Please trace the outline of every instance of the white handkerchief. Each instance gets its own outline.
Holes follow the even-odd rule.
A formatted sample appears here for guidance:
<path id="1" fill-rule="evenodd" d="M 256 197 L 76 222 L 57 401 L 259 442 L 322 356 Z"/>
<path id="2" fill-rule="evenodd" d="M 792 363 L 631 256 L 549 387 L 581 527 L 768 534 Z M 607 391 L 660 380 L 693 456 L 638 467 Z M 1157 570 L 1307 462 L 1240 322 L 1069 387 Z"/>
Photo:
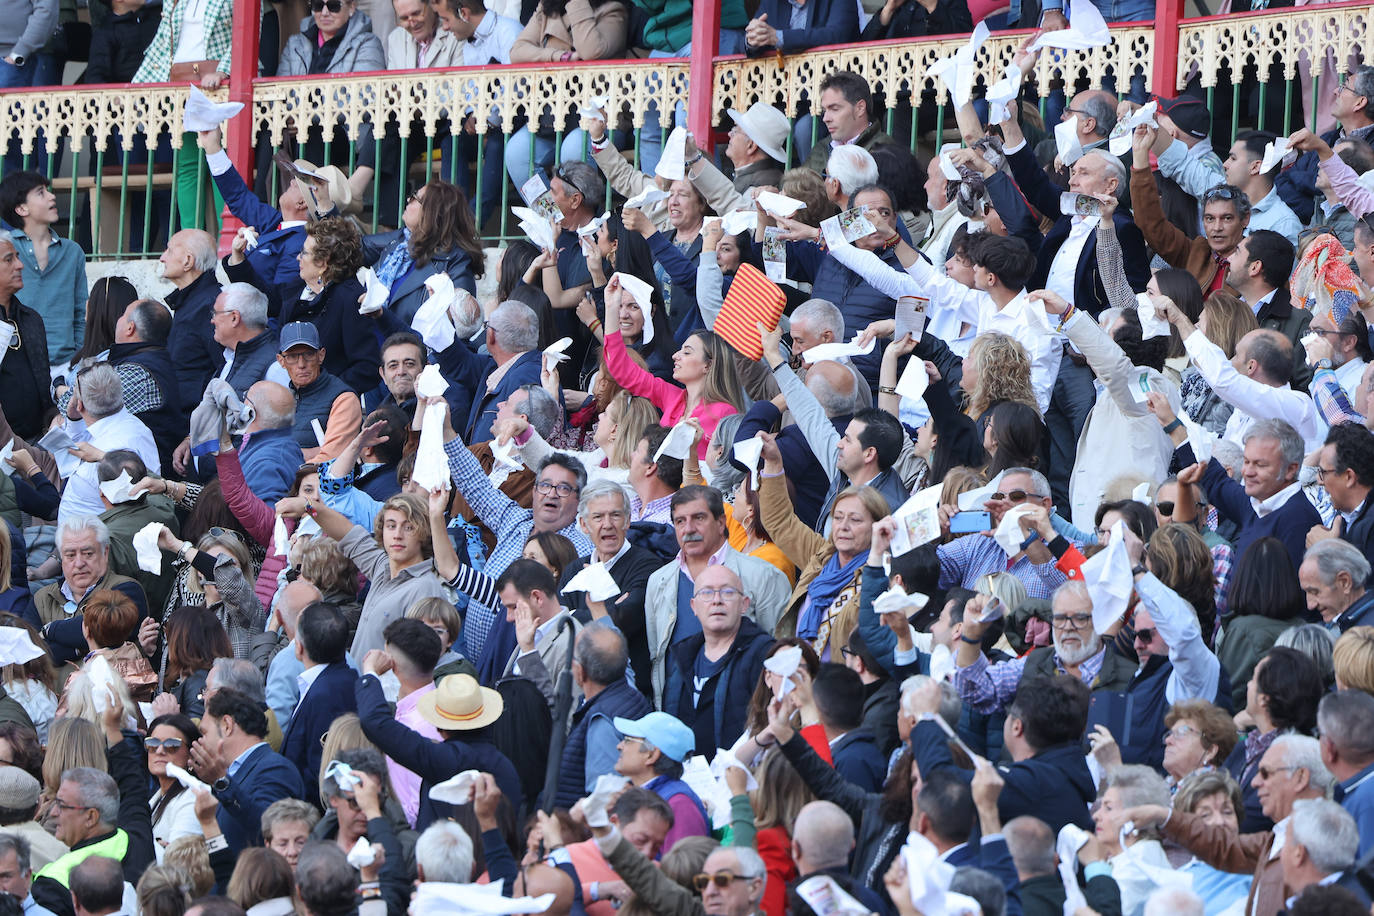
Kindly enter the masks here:
<path id="1" fill-rule="evenodd" d="M 1076 115 L 1066 121 L 1062 121 L 1054 127 L 1054 133 L 1060 160 L 1066 168 L 1082 157 L 1083 151 L 1077 132 L 1078 124 L 1078 116 Z"/>
<path id="2" fill-rule="evenodd" d="M 758 194 L 756 201 L 757 207 L 775 217 L 789 218 L 805 206 L 804 202 L 779 193 L 768 191 L 763 191 Z"/>
<path id="3" fill-rule="evenodd" d="M 467 805 L 473 800 L 475 785 L 480 775 L 479 770 L 469 769 L 460 772 L 446 780 L 432 786 L 429 793 L 431 799 L 437 801 L 455 805 Z"/>
<path id="4" fill-rule="evenodd" d="M 733 453 L 735 458 L 750 470 L 751 486 L 755 491 L 761 486 L 759 466 L 763 444 L 763 440 L 756 435 L 752 438 L 735 442 L 733 446 Z"/>
<path id="5" fill-rule="evenodd" d="M 605 123 L 608 109 L 608 96 L 591 96 L 579 110 L 580 118 L 598 120 Z"/>
<path id="6" fill-rule="evenodd" d="M 901 587 L 893 586 L 873 600 L 873 612 L 879 615 L 895 612 L 901 612 L 909 616 L 908 611 L 914 612 L 923 608 L 929 597 L 919 592 L 907 593 Z"/>
<path id="7" fill-rule="evenodd" d="M 1142 329 L 1142 338 L 1147 339 L 1169 336 L 1171 328 L 1169 321 L 1161 315 L 1151 296 L 1147 293 L 1137 293 L 1137 310 Z"/>
<path id="8" fill-rule="evenodd" d="M 310 516 L 305 516 L 301 518 L 292 534 L 292 539 L 317 536 L 321 534 L 322 530 L 314 518 Z"/>
<path id="9" fill-rule="evenodd" d="M 736 235 L 753 230 L 757 224 L 756 211 L 743 209 L 732 211 L 724 215 L 722 219 L 722 231 L 728 235 Z"/>
<path id="10" fill-rule="evenodd" d="M 8 474 L 11 466 L 9 462 L 13 455 L 15 439 L 12 435 L 10 440 L 6 442 L 4 446 L 0 448 L 0 473 L 4 473 Z M 4 347 L 1 343 L 0 347 Z"/>
<path id="11" fill-rule="evenodd" d="M 795 688 L 795 683 L 791 680 L 799 668 L 802 658 L 802 652 L 799 646 L 790 646 L 780 650 L 764 661 L 764 668 L 782 678 L 782 682 L 776 693 L 776 698 L 780 700 Z"/>
<path id="12" fill-rule="evenodd" d="M 1077 880 L 1076 870 L 1078 850 L 1091 838 L 1088 832 L 1073 824 L 1066 824 L 1059 832 L 1056 843 L 1056 850 L 1060 860 L 1058 868 L 1066 895 L 1064 910 L 1065 916 L 1071 916 L 1087 904 Z"/>
<path id="13" fill-rule="evenodd" d="M 939 514 L 939 503 L 942 487 L 937 484 L 914 493 L 894 511 L 893 516 L 897 526 L 891 544 L 891 553 L 896 557 L 940 537 L 941 532 Z M 909 365 L 919 366 L 924 376 L 924 366 L 918 359 L 912 359 Z"/>
<path id="14" fill-rule="evenodd" d="M 514 898 L 503 896 L 503 880 L 497 880 L 489 884 L 461 884 L 441 882 L 423 882 L 417 886 L 409 908 L 410 916 L 506 916 L 510 914 L 545 913 L 555 900 L 555 894 L 548 893 L 535 897 L 522 897 Z"/>
<path id="15" fill-rule="evenodd" d="M 1144 124 L 1154 128 L 1159 126 L 1154 117 L 1158 106 L 1158 100 L 1152 100 L 1134 111 L 1124 119 L 1117 122 L 1110 135 L 1109 144 L 1109 150 L 1113 156 L 1121 156 L 1129 152 L 1132 146 L 1132 136 L 1136 127 Z"/>
<path id="16" fill-rule="evenodd" d="M 865 355 L 872 352 L 877 339 L 871 336 L 866 345 L 860 346 L 852 341 L 847 343 L 830 343 L 820 344 L 805 351 L 802 355 L 803 361 L 809 364 L 830 360 L 835 360 L 858 355 Z"/>
<path id="17" fill-rule="evenodd" d="M 796 892 L 817 916 L 868 916 L 869 909 L 844 891 L 830 876 L 821 874 L 811 877 L 797 885 Z"/>
<path id="18" fill-rule="evenodd" d="M 1309 332 L 1301 337 L 1299 342 L 1302 344 L 1305 349 L 1310 349 L 1317 341 L 1321 339 L 1320 335 L 1313 332 Z"/>
<path id="19" fill-rule="evenodd" d="M 355 868 L 362 868 L 373 864 L 376 859 L 376 853 L 366 837 L 360 837 L 350 850 L 346 858 L 348 863 Z"/>
<path id="20" fill-rule="evenodd" d="M 725 773 L 730 767 L 740 768 L 746 775 L 746 791 L 755 791 L 759 788 L 757 780 L 749 769 L 736 755 L 735 748 L 728 749 L 718 748 L 710 766 L 711 772 L 719 782 L 725 783 Z M 742 734 L 740 740 L 736 742 L 736 748 L 750 737 L 746 734 Z"/>
<path id="21" fill-rule="evenodd" d="M 980 21 L 973 31 L 967 43 L 956 51 L 954 55 L 943 59 L 930 66 L 925 74 L 926 78 L 938 76 L 944 81 L 956 106 L 960 107 L 968 105 L 976 76 L 975 69 L 975 60 L 977 52 L 990 35 L 986 22 Z"/>
<path id="22" fill-rule="evenodd" d="M 505 441 L 494 441 L 491 446 L 493 461 L 492 469 L 487 476 L 492 486 L 499 489 L 506 481 L 511 473 L 516 471 L 524 466 L 522 458 L 516 454 L 517 448 L 513 440 L 509 439 Z"/>
<path id="23" fill-rule="evenodd" d="M 957 166 L 952 159 L 948 152 L 941 152 L 938 157 L 941 170 L 947 180 L 952 181 L 962 181 L 962 176 Z"/>
<path id="24" fill-rule="evenodd" d="M 424 283 L 430 294 L 413 316 L 411 326 L 421 337 L 427 347 L 437 352 L 441 352 L 453 344 L 456 334 L 448 309 L 456 301 L 456 294 L 450 277 L 446 273 L 440 272 L 429 277 Z"/>
<path id="25" fill-rule="evenodd" d="M 685 761 L 681 779 L 694 791 L 704 804 L 712 819 L 712 829 L 720 829 L 729 824 L 730 810 L 730 792 L 712 772 L 709 763 L 703 755 L 693 755 Z"/>
<path id="26" fill-rule="evenodd" d="M 1092 0 L 1072 0 L 1069 13 L 1070 28 L 1043 33 L 1028 49 L 1033 51 L 1048 47 L 1069 50 L 1080 50 L 1107 44 L 1111 38 L 1105 19 Z"/>
<path id="27" fill-rule="evenodd" d="M 621 590 L 603 563 L 593 560 L 576 573 L 562 590 L 565 594 L 571 592 L 585 592 L 589 601 L 604 602 L 619 595 Z"/>
<path id="28" fill-rule="evenodd" d="M 279 515 L 275 517 L 273 533 L 274 555 L 285 556 L 289 555 L 289 535 L 283 517 Z"/>
<path id="29" fill-rule="evenodd" d="M 565 352 L 572 344 L 571 337 L 563 337 L 558 340 L 543 350 L 543 363 L 546 370 L 552 372 L 558 364 L 569 359 Z M 645 324 L 652 324 L 647 320 Z"/>
<path id="30" fill-rule="evenodd" d="M 999 487 L 1002 475 L 1000 474 L 985 486 L 959 494 L 957 500 L 959 511 L 984 510 L 984 504 Z"/>
<path id="31" fill-rule="evenodd" d="M 652 316 L 652 286 L 637 276 L 632 274 L 617 272 L 612 278 L 619 278 L 621 288 L 624 294 L 629 297 L 640 310 L 644 317 L 643 326 L 641 333 L 641 344 L 646 345 L 652 342 L 654 335 Z"/>
<path id="32" fill-rule="evenodd" d="M 673 129 L 663 144 L 661 157 L 655 168 L 655 174 L 671 181 L 682 180 L 685 175 L 685 148 L 689 133 L 685 127 L 679 126 Z"/>
<path id="33" fill-rule="evenodd" d="M 325 431 L 318 418 L 311 418 L 311 427 L 319 447 L 323 448 L 326 441 Z"/>
<path id="34" fill-rule="evenodd" d="M 607 810 L 611 802 L 631 780 L 615 772 L 599 776 L 592 792 L 583 802 L 583 809 L 587 824 L 591 827 L 608 827 L 610 824 Z"/>
<path id="35" fill-rule="evenodd" d="M 168 762 L 166 766 L 166 774 L 176 780 L 183 786 L 194 793 L 201 791 L 210 792 L 210 786 L 197 778 L 184 769 L 174 763 Z"/>
<path id="36" fill-rule="evenodd" d="M 215 130 L 225 121 L 237 116 L 244 107 L 243 103 L 236 102 L 214 103 L 196 85 L 191 85 L 189 94 L 184 107 L 182 119 L 184 131 L 194 132 Z"/>
<path id="37" fill-rule="evenodd" d="M 432 363 L 425 366 L 417 378 L 415 386 L 417 394 L 426 398 L 442 396 L 449 389 L 449 384 L 443 377 L 438 366 Z"/>
<path id="38" fill-rule="evenodd" d="M 575 231 L 579 238 L 594 238 L 601 228 L 607 221 L 609 217 L 609 210 L 601 215 L 594 218 Z"/>
<path id="39" fill-rule="evenodd" d="M 1020 551 L 1020 544 L 1025 540 L 1026 535 L 1018 524 L 1018 520 L 1030 512 L 1031 507 L 1023 505 L 1017 505 L 1007 510 L 994 533 L 994 538 L 1010 558 Z"/>
<path id="40" fill-rule="evenodd" d="M 901 397 L 912 400 L 920 400 L 928 386 L 929 380 L 923 360 L 917 357 L 912 357 L 908 361 L 895 387 L 896 391 Z"/>
<path id="41" fill-rule="evenodd" d="M 1267 173 L 1276 167 L 1281 165 L 1286 168 L 1294 163 L 1297 158 L 1297 152 L 1288 150 L 1288 139 L 1282 136 L 1266 144 L 1263 155 L 1261 166 L 1261 173 Z"/>
<path id="42" fill-rule="evenodd" d="M 637 194 L 627 200 L 624 206 L 630 208 L 642 210 L 660 201 L 666 200 L 669 195 L 650 183 Z"/>
<path id="43" fill-rule="evenodd" d="M 1095 631 L 1100 634 L 1123 616 L 1127 608 L 1133 589 L 1133 577 L 1129 558 L 1124 541 L 1124 523 L 1118 520 L 1113 526 L 1107 547 L 1095 554 L 1081 565 L 1080 571 L 1093 602 L 1092 616 Z"/>
<path id="44" fill-rule="evenodd" d="M 988 120 L 991 125 L 1011 119 L 1011 109 L 1019 95 L 1022 77 L 1021 69 L 1014 65 L 1007 65 L 1004 71 L 1004 76 L 987 89 L 986 98 L 988 106 Z"/>
<path id="45" fill-rule="evenodd" d="M 34 643 L 28 631 L 19 627 L 5 626 L 0 628 L 0 665 L 23 664 L 45 655 L 45 651 Z"/>
<path id="46" fill-rule="evenodd" d="M 672 458 L 684 459 L 691 448 L 695 434 L 694 430 L 685 423 L 679 422 L 673 428 L 653 456 L 655 462 L 665 455 Z"/>
<path id="47" fill-rule="evenodd" d="M 1186 413 L 1181 411 L 1177 416 L 1183 423 L 1188 435 L 1188 442 L 1198 463 L 1207 464 L 1211 459 L 1215 444 L 1219 437 L 1199 424 L 1195 423 Z"/>
<path id="48" fill-rule="evenodd" d="M 421 432 L 412 479 L 415 483 L 426 490 L 450 487 L 450 471 L 448 461 L 443 449 L 443 428 L 445 404 L 432 404 L 425 407 Z"/>
<path id="49" fill-rule="evenodd" d="M 114 677 L 112 669 L 104 655 L 94 654 L 82 669 L 87 676 L 92 692 L 92 700 L 97 714 L 102 714 L 110 705 L 110 698 L 114 692 Z"/>
<path id="50" fill-rule="evenodd" d="M 531 209 L 522 207 L 512 207 L 511 211 L 520 221 L 519 225 L 531 242 L 542 251 L 556 248 L 554 233 L 552 226 L 546 217 L 542 216 Z"/>
<path id="51" fill-rule="evenodd" d="M 358 280 L 364 287 L 366 291 L 362 302 L 359 307 L 359 314 L 369 314 L 378 312 L 387 304 L 390 294 L 388 287 L 381 282 L 370 267 L 361 267 L 356 274 Z"/>
<path id="52" fill-rule="evenodd" d="M 161 522 L 150 522 L 141 528 L 133 537 L 132 542 L 137 554 L 137 562 L 140 569 L 153 574 L 160 574 L 162 564 L 161 551 L 157 543 L 162 526 Z"/>
<path id="53" fill-rule="evenodd" d="M 939 859 L 939 854 L 932 842 L 919 833 L 911 830 L 901 852 L 907 868 L 911 900 L 917 911 L 928 916 L 938 913 L 942 916 L 946 914 L 945 897 L 956 867 Z"/>
<path id="54" fill-rule="evenodd" d="M 937 644 L 931 648 L 929 667 L 929 676 L 934 680 L 943 682 L 949 679 L 956 669 L 957 665 L 952 652 L 947 645 Z"/>
<path id="55" fill-rule="evenodd" d="M 133 482 L 127 470 L 122 470 L 118 476 L 112 480 L 101 482 L 99 488 L 102 495 L 112 504 L 119 504 L 130 500 L 130 492 Z"/>
<path id="56" fill-rule="evenodd" d="M 1152 504 L 1152 499 L 1150 495 L 1150 483 L 1147 481 L 1141 483 L 1132 490 L 1132 500 L 1148 506 Z"/>
<path id="57" fill-rule="evenodd" d="M 258 234 L 255 228 L 248 226 L 243 226 L 238 231 L 237 235 L 245 239 L 247 249 L 251 250 L 257 247 L 258 241 Z"/>

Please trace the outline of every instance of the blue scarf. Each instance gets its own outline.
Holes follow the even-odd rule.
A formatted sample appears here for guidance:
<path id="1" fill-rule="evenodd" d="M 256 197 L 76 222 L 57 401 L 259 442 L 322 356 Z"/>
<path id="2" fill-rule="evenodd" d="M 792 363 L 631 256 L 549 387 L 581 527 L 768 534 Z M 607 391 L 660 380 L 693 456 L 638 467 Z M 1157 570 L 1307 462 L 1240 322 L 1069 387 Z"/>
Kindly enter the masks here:
<path id="1" fill-rule="evenodd" d="M 413 264 L 413 259 L 409 250 L 409 245 L 411 234 L 409 229 L 405 228 L 401 239 L 392 246 L 376 269 L 376 275 L 378 279 L 384 286 L 391 288 L 398 279 L 408 273 Z"/>
<path id="2" fill-rule="evenodd" d="M 813 639 L 818 635 L 821 622 L 827 615 L 836 597 L 845 586 L 851 583 L 866 561 L 866 554 L 861 551 L 845 565 L 841 566 L 838 553 L 833 553 L 827 560 L 822 569 L 808 586 L 808 598 L 797 626 L 797 633 L 800 638 Z"/>

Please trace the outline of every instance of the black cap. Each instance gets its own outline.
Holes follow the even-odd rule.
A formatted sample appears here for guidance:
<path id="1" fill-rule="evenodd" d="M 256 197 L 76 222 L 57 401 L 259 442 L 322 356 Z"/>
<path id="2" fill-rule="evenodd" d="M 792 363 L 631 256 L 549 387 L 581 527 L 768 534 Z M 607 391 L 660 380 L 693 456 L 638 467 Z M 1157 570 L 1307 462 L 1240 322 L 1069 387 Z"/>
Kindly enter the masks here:
<path id="1" fill-rule="evenodd" d="M 1158 111 L 1168 116 L 1182 131 L 1196 138 L 1204 139 L 1210 136 L 1212 125 L 1212 116 L 1210 111 L 1202 100 L 1189 96 L 1172 97 L 1157 97 Z"/>

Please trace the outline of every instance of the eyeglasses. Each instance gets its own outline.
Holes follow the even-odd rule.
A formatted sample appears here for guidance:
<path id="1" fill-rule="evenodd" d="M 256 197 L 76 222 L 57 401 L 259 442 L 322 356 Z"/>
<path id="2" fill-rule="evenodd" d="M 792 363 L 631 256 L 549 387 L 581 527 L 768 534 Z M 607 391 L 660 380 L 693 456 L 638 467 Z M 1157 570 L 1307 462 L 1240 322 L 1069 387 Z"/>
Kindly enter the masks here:
<path id="1" fill-rule="evenodd" d="M 160 739 L 149 737 L 144 740 L 145 747 L 151 751 L 163 750 L 169 753 L 175 752 L 181 749 L 184 745 L 183 739 L 177 738 Z"/>
<path id="2" fill-rule="evenodd" d="M 1185 724 L 1178 724 L 1165 733 L 1162 740 L 1166 745 L 1170 738 L 1177 740 L 1182 740 L 1191 735 L 1197 734 L 1200 735 L 1200 731 L 1192 726 Z"/>
<path id="3" fill-rule="evenodd" d="M 1156 628 L 1142 628 L 1136 630 L 1136 636 L 1144 645 L 1148 645 L 1152 643 L 1157 633 Z"/>
<path id="4" fill-rule="evenodd" d="M 83 805 L 75 805 L 65 802 L 59 798 L 55 798 L 54 802 L 59 809 L 75 811 L 88 810 L 94 810 L 93 806 Z"/>
<path id="5" fill-rule="evenodd" d="M 1054 614 L 1051 619 L 1054 626 L 1076 629 L 1082 628 L 1091 624 L 1092 618 L 1091 613 L 1080 613 L 1078 614 Z"/>
<path id="6" fill-rule="evenodd" d="M 1289 772 L 1303 768 L 1296 766 L 1285 766 L 1270 768 L 1262 765 L 1257 768 L 1257 775 L 1262 779 L 1266 781 L 1270 780 L 1276 774 L 1280 772 Z"/>
<path id="7" fill-rule="evenodd" d="M 311 0 L 309 7 L 312 12 L 319 12 L 326 9 L 332 13 L 340 13 L 344 5 L 343 0 Z"/>
<path id="8" fill-rule="evenodd" d="M 1032 492 L 1016 489 L 1004 493 L 999 491 L 992 494 L 990 498 L 995 501 L 1006 501 L 1016 504 L 1022 503 L 1029 498 L 1044 498 L 1039 494 Z"/>
<path id="9" fill-rule="evenodd" d="M 1352 95 L 1358 95 L 1347 83 L 1339 83 L 1333 91 L 1333 98 L 1338 97 L 1342 91 L 1348 91 L 1352 93 Z"/>
<path id="10" fill-rule="evenodd" d="M 700 599 L 708 602 L 716 600 L 718 596 L 721 601 L 731 601 L 737 598 L 741 595 L 740 591 L 732 587 L 722 587 L 720 588 L 705 588 L 697 590 L 694 594 L 694 598 Z"/>
<path id="11" fill-rule="evenodd" d="M 13 328 L 13 334 L 7 347 L 12 350 L 18 350 L 22 344 L 19 328 L 17 322 L 1 321 L 0 322 Z"/>
<path id="12" fill-rule="evenodd" d="M 576 488 L 569 484 L 562 482 L 555 484 L 546 480 L 536 483 L 535 490 L 542 495 L 548 495 L 556 492 L 560 498 L 566 498 L 576 492 Z"/>
<path id="13" fill-rule="evenodd" d="M 718 888 L 725 889 L 737 880 L 752 880 L 754 876 L 738 875 L 727 871 L 723 871 L 712 874 L 700 873 L 693 876 L 693 885 L 699 891 L 704 891 L 708 885 L 713 884 Z"/>

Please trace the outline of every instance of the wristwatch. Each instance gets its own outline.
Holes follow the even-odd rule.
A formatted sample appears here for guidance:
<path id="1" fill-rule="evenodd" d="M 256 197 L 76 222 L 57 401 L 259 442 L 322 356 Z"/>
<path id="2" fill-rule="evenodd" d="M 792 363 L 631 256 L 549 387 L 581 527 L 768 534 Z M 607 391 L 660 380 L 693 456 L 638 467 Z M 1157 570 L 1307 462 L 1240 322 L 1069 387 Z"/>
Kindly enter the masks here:
<path id="1" fill-rule="evenodd" d="M 213 782 L 211 787 L 214 792 L 221 793 L 227 791 L 230 786 L 230 782 L 226 775 L 217 779 Z"/>
<path id="2" fill-rule="evenodd" d="M 1133 566 L 1132 571 L 1132 575 L 1144 575 L 1150 571 L 1145 567 L 1143 563 L 1138 563 Z"/>
<path id="3" fill-rule="evenodd" d="M 1316 361 L 1315 368 L 1320 369 L 1332 369 L 1332 361 L 1328 358 L 1321 358 Z"/>

